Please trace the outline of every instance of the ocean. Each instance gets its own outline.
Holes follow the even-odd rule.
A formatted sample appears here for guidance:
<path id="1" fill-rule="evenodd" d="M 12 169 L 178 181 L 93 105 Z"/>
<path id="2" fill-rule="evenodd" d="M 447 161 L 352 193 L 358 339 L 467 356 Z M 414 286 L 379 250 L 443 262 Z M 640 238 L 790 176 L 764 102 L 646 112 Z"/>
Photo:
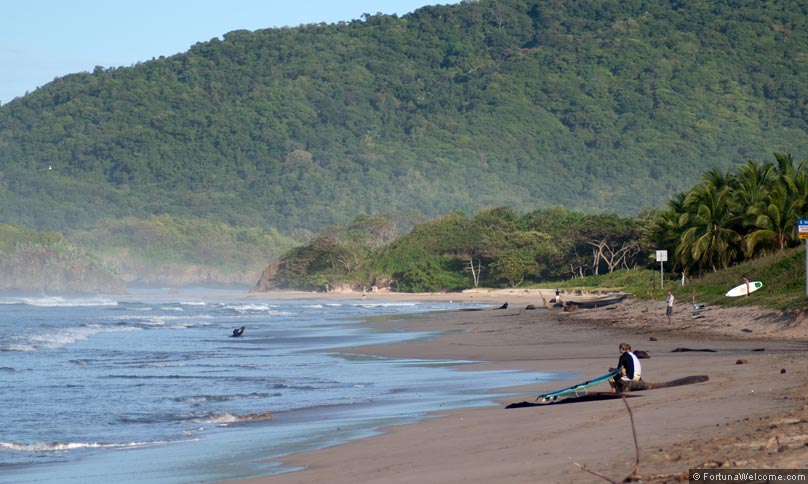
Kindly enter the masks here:
<path id="1" fill-rule="evenodd" d="M 406 331 L 408 316 L 435 311 L 450 311 L 471 306 L 448 302 L 429 303 L 322 299 L 256 299 L 237 292 L 221 294 L 197 289 L 181 291 L 145 290 L 122 296 L 75 297 L 0 297 L 0 484 L 208 483 L 292 471 L 267 460 L 370 436 L 387 426 L 418 421 L 434 410 L 494 405 L 498 387 L 541 383 L 556 375 L 515 371 L 457 371 L 469 361 L 379 358 L 351 353 L 350 347 L 434 337 L 434 333 Z M 372 317 L 388 317 L 401 324 L 401 331 L 380 331 L 362 322 Z M 231 337 L 233 328 L 246 327 L 242 337 Z"/>

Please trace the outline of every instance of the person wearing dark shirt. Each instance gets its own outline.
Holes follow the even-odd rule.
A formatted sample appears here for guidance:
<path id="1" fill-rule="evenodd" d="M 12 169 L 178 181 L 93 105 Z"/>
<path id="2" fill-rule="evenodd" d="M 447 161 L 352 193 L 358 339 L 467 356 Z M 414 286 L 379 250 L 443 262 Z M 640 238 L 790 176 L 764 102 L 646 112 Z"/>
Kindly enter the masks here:
<path id="1" fill-rule="evenodd" d="M 624 343 L 620 343 L 619 348 L 620 355 L 617 368 L 618 373 L 614 378 L 612 383 L 615 392 L 620 393 L 630 390 L 631 382 L 636 382 L 641 380 L 641 365 L 639 359 L 632 353 L 630 344 Z"/>

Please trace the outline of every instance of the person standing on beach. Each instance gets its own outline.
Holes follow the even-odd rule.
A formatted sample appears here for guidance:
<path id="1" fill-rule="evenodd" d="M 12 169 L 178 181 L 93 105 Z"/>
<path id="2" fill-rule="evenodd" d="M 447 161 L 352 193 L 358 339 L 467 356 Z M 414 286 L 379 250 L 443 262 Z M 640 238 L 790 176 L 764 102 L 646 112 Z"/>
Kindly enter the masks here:
<path id="1" fill-rule="evenodd" d="M 617 368 L 618 373 L 610 383 L 616 393 L 621 393 L 630 390 L 631 382 L 637 382 L 641 380 L 641 364 L 638 358 L 633 353 L 629 344 L 625 343 L 620 343 L 619 348 L 620 355 Z"/>
<path id="2" fill-rule="evenodd" d="M 672 315 L 675 298 L 670 290 L 669 290 L 667 295 L 666 302 L 666 315 L 668 319 L 668 322 L 671 323 L 672 321 Z"/>
<path id="3" fill-rule="evenodd" d="M 750 291 L 750 287 L 749 285 L 750 283 L 748 278 L 744 276 L 743 279 L 744 284 L 745 282 L 746 290 L 746 297 L 749 297 Z"/>

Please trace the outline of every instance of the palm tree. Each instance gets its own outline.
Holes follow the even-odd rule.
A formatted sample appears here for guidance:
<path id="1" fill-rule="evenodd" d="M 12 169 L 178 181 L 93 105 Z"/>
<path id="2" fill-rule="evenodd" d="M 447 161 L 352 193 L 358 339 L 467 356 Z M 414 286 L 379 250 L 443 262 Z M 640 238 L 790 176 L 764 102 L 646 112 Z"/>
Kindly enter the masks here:
<path id="1" fill-rule="evenodd" d="M 682 233 L 676 255 L 680 260 L 689 261 L 689 265 L 701 269 L 709 268 L 714 271 L 726 267 L 740 255 L 742 236 L 738 231 L 741 217 L 732 210 L 732 190 L 729 183 L 729 176 L 718 176 L 718 170 L 710 170 L 704 175 L 702 183 L 688 193 L 685 202 L 688 214 L 686 227 Z"/>
<path id="2" fill-rule="evenodd" d="M 750 231 L 744 237 L 744 249 L 748 258 L 757 255 L 761 255 L 774 249 L 782 251 L 787 247 L 788 243 L 792 240 L 797 220 L 797 215 L 795 211 L 795 200 L 788 196 L 787 190 L 781 183 L 769 188 L 765 205 L 752 207 L 750 211 L 755 217 Z"/>
<path id="3" fill-rule="evenodd" d="M 750 231 L 744 236 L 744 248 L 748 258 L 775 249 L 782 251 L 796 238 L 796 224 L 806 206 L 808 194 L 808 177 L 805 160 L 796 167 L 790 154 L 775 154 L 777 165 L 771 169 L 763 201 L 749 208 L 747 212 L 754 219 L 749 223 Z"/>
<path id="4" fill-rule="evenodd" d="M 768 191 L 776 177 L 776 172 L 772 163 L 762 164 L 752 160 L 749 160 L 738 169 L 738 173 L 734 176 L 732 185 L 734 193 L 733 200 L 738 206 L 737 211 L 741 213 L 749 214 L 750 211 L 765 205 L 767 195 Z"/>

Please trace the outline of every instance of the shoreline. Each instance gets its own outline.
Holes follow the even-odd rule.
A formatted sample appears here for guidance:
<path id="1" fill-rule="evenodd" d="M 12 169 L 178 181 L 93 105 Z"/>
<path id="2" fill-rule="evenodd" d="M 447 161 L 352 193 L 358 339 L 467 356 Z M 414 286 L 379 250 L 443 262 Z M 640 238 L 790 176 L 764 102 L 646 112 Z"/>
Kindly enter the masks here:
<path id="1" fill-rule="evenodd" d="M 462 359 L 482 362 L 474 368 L 559 372 L 582 375 L 571 381 L 517 388 L 508 388 L 524 395 L 500 400 L 500 406 L 438 412 L 417 423 L 387 428 L 380 435 L 273 460 L 284 466 L 303 470 L 234 482 L 242 484 L 279 484 L 317 482 L 453 483 L 596 482 L 600 479 L 574 466 L 575 461 L 619 481 L 631 472 L 635 458 L 628 413 L 622 399 L 504 410 L 506 403 L 534 400 L 535 395 L 605 373 L 617 360 L 617 345 L 624 340 L 652 356 L 642 361 L 645 381 L 657 382 L 706 373 L 710 381 L 682 387 L 636 392 L 626 400 L 632 410 L 640 452 L 638 475 L 661 477 L 647 482 L 674 482 L 691 468 L 703 466 L 729 468 L 803 468 L 808 457 L 808 321 L 783 321 L 771 312 L 752 308 L 712 309 L 694 320 L 682 303 L 671 325 L 664 319 L 664 302 L 629 301 L 609 307 L 568 312 L 525 309 L 530 304 L 540 307 L 551 291 L 514 290 L 426 295 L 367 293 L 367 300 L 479 302 L 498 306 L 508 300 L 509 308 L 425 314 L 402 322 L 369 322 L 364 324 L 410 330 L 444 331 L 443 335 L 430 340 L 348 349 L 350 353 L 392 357 Z M 357 293 L 319 294 L 310 297 L 356 299 Z M 277 298 L 277 293 L 252 293 L 251 297 Z M 683 348 L 708 351 L 675 352 Z"/>

